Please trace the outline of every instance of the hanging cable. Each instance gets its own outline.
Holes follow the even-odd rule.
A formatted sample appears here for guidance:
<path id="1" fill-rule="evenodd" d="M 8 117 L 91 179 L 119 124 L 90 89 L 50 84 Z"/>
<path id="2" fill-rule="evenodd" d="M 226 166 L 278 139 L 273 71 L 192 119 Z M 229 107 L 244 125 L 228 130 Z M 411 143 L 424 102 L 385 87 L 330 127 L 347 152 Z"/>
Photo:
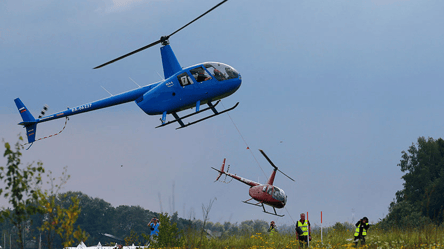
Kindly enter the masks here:
<path id="1" fill-rule="evenodd" d="M 42 140 L 48 138 L 55 136 L 61 133 L 66 127 L 67 123 L 69 119 L 67 116 L 65 122 L 64 126 L 58 133 L 44 137 L 38 139 L 31 143 L 26 143 L 22 145 L 24 146 L 30 144 L 32 144 L 28 147 L 29 148 L 25 150 L 27 150 L 31 147 L 34 142 Z"/>
<path id="2" fill-rule="evenodd" d="M 297 223 L 295 222 L 287 208 L 286 206 L 285 209 L 289 215 L 292 220 L 295 225 Z"/>
<path id="3" fill-rule="evenodd" d="M 263 173 L 266 179 L 267 179 L 267 176 L 264 171 L 260 165 L 260 164 L 254 155 L 252 151 L 252 150 L 249 149 L 249 146 L 245 139 L 236 125 L 234 121 L 231 117 L 229 113 L 227 111 L 227 114 L 234 126 L 238 132 L 240 136 L 244 142 L 254 159 Z M 221 103 L 222 105 L 224 109 L 225 109 L 225 108 L 222 102 Z"/>

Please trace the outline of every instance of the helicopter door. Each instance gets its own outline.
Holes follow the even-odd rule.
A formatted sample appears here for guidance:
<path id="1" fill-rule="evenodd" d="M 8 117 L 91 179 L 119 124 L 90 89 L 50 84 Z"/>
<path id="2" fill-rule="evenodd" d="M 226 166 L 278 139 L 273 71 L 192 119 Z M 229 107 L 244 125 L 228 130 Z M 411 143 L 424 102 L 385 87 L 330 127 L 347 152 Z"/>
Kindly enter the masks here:
<path id="1" fill-rule="evenodd" d="M 264 186 L 262 191 L 267 193 L 271 195 L 272 195 L 273 191 L 273 186 L 269 185 L 265 186 Z"/>
<path id="2" fill-rule="evenodd" d="M 185 72 L 177 76 L 178 80 L 182 87 L 186 87 L 185 86 L 193 84 L 193 81 L 192 81 L 190 76 Z"/>

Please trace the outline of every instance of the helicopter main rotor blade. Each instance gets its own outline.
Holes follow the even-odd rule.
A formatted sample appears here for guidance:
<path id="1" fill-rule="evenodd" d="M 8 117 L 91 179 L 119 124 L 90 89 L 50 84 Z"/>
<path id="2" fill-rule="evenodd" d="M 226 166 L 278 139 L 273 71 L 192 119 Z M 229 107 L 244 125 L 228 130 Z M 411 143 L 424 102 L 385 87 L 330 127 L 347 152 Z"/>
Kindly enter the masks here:
<path id="1" fill-rule="evenodd" d="M 207 14 L 215 9 L 224 3 L 229 0 L 223 0 L 223 1 L 216 5 L 212 8 L 193 20 L 175 31 L 169 35 L 167 36 L 162 36 L 159 40 L 131 52 L 112 60 L 105 63 L 94 68 L 92 69 L 97 69 L 107 65 L 113 63 L 126 57 L 139 52 L 156 45 L 162 42 L 168 41 L 170 37 L 178 32 L 191 24 Z"/>
<path id="2" fill-rule="evenodd" d="M 225 0 L 216 5 L 212 8 L 204 13 L 187 24 L 175 31 L 166 37 L 168 38 L 175 34 L 181 30 L 188 26 L 199 19 L 215 9 L 227 1 L 229 0 Z"/>
<path id="3" fill-rule="evenodd" d="M 290 179 L 290 180 L 295 181 L 295 180 L 290 177 L 283 172 L 281 170 L 277 169 L 278 171 Z"/>
<path id="4" fill-rule="evenodd" d="M 276 169 L 278 169 L 274 164 L 268 157 L 265 153 L 266 152 L 263 152 L 260 148 L 259 150 L 262 154 L 272 166 Z"/>
<path id="5" fill-rule="evenodd" d="M 105 63 L 94 68 L 92 69 L 97 69 L 107 65 L 113 63 L 126 57 L 141 51 L 158 44 L 162 41 L 161 39 L 159 40 L 154 42 L 150 44 L 138 49 L 124 55 L 112 60 Z"/>
<path id="6" fill-rule="evenodd" d="M 295 181 L 295 180 L 290 177 L 280 170 L 279 170 L 277 166 L 274 165 L 274 164 L 263 151 L 259 149 L 259 150 L 262 154 L 273 167 L 278 171 L 290 179 L 290 180 Z"/>

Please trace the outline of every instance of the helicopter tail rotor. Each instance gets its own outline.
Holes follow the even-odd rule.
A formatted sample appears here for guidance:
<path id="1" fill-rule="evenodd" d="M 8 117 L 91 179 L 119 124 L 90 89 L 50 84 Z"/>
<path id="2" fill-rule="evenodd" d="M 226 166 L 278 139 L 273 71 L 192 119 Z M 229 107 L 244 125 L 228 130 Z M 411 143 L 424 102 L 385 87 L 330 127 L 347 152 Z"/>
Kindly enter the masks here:
<path id="1" fill-rule="evenodd" d="M 274 165 L 274 164 L 265 153 L 265 152 L 260 149 L 259 150 L 262 154 L 267 160 L 275 169 L 276 170 L 283 174 L 285 176 L 289 178 L 290 180 L 295 181 L 294 179 L 293 179 L 289 176 L 285 174 L 285 173 L 278 169 L 278 167 Z"/>
<path id="2" fill-rule="evenodd" d="M 223 0 L 218 4 L 190 22 L 178 29 L 172 33 L 166 36 L 163 36 L 158 40 L 138 49 L 124 55 L 93 68 L 93 69 L 97 69 L 107 65 L 115 62 L 131 55 L 142 51 L 146 49 L 156 45 L 160 43 L 163 45 L 168 45 L 170 41 L 168 41 L 170 37 L 183 29 L 212 11 L 224 3 L 229 0 Z"/>

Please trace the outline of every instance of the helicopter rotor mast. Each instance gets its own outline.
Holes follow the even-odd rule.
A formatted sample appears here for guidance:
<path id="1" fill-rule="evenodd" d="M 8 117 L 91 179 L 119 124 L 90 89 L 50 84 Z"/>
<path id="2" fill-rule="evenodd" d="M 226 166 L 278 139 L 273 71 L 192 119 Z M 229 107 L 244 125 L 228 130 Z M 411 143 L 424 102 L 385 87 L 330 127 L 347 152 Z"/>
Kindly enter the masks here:
<path id="1" fill-rule="evenodd" d="M 169 38 L 173 35 L 180 31 L 191 24 L 204 16 L 218 7 L 224 3 L 229 0 L 223 0 L 223 1 L 213 7 L 193 20 L 188 23 L 167 36 L 163 36 L 158 40 L 138 49 L 124 55 L 93 68 L 93 69 L 97 69 L 105 66 L 115 62 L 129 56 L 142 51 L 146 49 L 156 45 L 160 43 L 165 46 L 169 44 Z"/>

